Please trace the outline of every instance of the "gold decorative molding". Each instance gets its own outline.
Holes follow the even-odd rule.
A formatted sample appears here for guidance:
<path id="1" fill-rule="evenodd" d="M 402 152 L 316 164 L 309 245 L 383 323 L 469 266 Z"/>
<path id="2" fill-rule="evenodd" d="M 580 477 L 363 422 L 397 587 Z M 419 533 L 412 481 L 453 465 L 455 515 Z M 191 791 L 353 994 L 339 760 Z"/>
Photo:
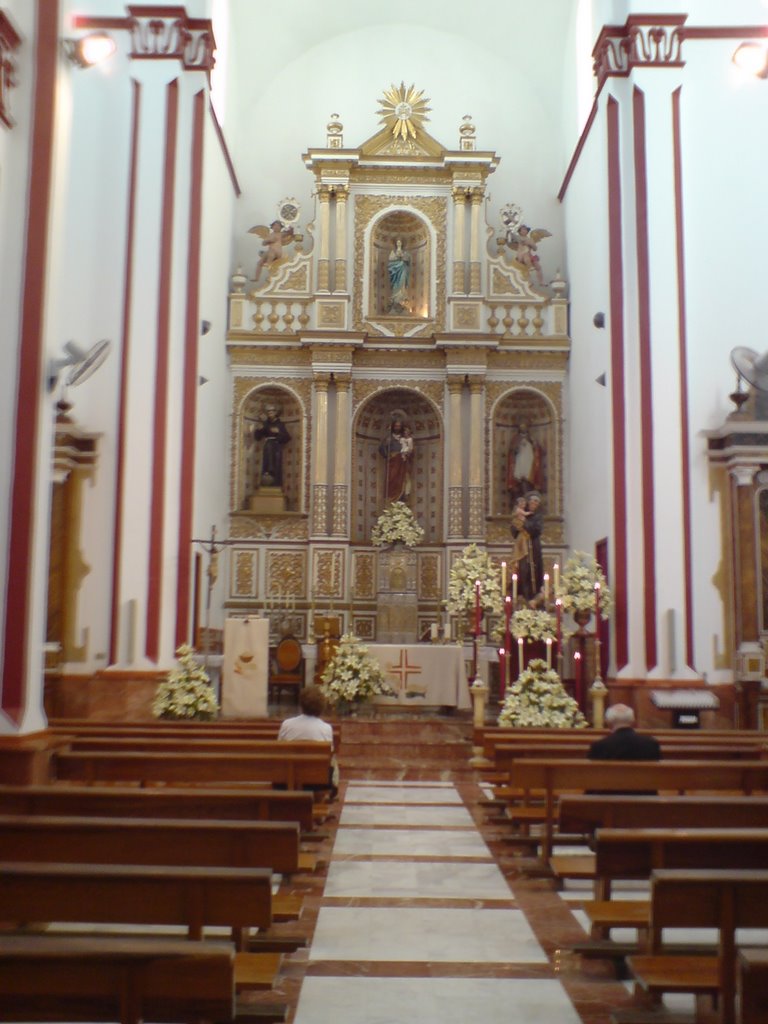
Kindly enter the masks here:
<path id="1" fill-rule="evenodd" d="M 441 555 L 436 552 L 426 552 L 418 554 L 418 595 L 420 600 L 440 600 L 442 596 L 442 589 L 440 584 L 441 576 Z"/>
<path id="2" fill-rule="evenodd" d="M 406 390 L 412 390 L 426 398 L 435 406 L 435 410 L 441 422 L 443 421 L 443 381 L 427 381 L 417 378 L 409 380 L 397 380 L 397 387 Z M 389 390 L 393 387 L 392 381 L 356 379 L 355 381 L 352 414 L 353 421 L 361 406 L 377 393 Z"/>
<path id="3" fill-rule="evenodd" d="M 229 532 L 232 539 L 263 541 L 305 541 L 309 538 L 308 517 L 304 514 L 288 513 L 283 516 L 256 515 L 248 512 L 235 512 L 230 514 L 230 523 Z"/>
<path id="4" fill-rule="evenodd" d="M 352 557 L 352 585 L 353 597 L 357 600 L 375 600 L 376 594 L 375 586 L 376 572 L 376 556 L 374 552 L 368 551 L 354 551 Z"/>
<path id="5" fill-rule="evenodd" d="M 259 550 L 255 548 L 241 549 L 233 548 L 231 552 L 230 571 L 230 598 L 259 598 L 258 578 Z"/>
<path id="6" fill-rule="evenodd" d="M 352 630 L 356 636 L 365 641 L 372 642 L 375 640 L 376 632 L 376 616 L 373 614 L 360 614 L 354 613 L 352 620 Z"/>
<path id="7" fill-rule="evenodd" d="M 264 347 L 261 343 L 266 340 L 272 340 L 263 335 L 259 335 L 256 343 L 252 345 L 245 345 L 241 336 L 236 344 L 228 344 L 227 349 L 233 369 L 256 366 L 302 368 L 311 366 L 311 354 L 305 349 L 300 347 L 294 337 L 288 345 L 284 336 L 277 336 L 273 339 L 281 342 L 280 348 Z M 296 378 L 289 378 L 295 382 Z M 251 381 L 255 378 L 247 378 Z"/>
<path id="8" fill-rule="evenodd" d="M 267 566 L 265 592 L 268 597 L 279 595 L 303 599 L 307 592 L 306 579 L 306 551 L 282 550 L 267 550 Z"/>
<path id="9" fill-rule="evenodd" d="M 345 324 L 345 303 L 341 301 L 331 301 L 318 299 L 316 303 L 317 325 L 319 329 L 326 328 L 344 328 Z"/>
<path id="10" fill-rule="evenodd" d="M 315 548 L 313 552 L 312 593 L 318 598 L 341 600 L 344 596 L 345 583 L 344 574 L 344 551 L 337 548 L 333 549 Z"/>

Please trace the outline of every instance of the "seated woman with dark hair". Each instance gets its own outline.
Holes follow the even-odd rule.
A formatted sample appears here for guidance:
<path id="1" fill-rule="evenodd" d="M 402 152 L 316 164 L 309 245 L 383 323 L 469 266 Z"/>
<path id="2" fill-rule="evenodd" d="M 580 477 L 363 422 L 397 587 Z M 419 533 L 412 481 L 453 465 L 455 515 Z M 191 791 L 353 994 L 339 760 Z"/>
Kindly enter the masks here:
<path id="1" fill-rule="evenodd" d="M 325 708 L 326 702 L 325 695 L 319 687 L 310 685 L 300 690 L 299 703 L 302 714 L 283 720 L 278 735 L 278 740 L 291 741 L 315 741 L 333 744 L 333 731 L 331 725 L 322 720 L 321 716 Z M 332 754 L 329 787 L 334 798 L 338 788 L 338 765 L 335 754 Z"/>

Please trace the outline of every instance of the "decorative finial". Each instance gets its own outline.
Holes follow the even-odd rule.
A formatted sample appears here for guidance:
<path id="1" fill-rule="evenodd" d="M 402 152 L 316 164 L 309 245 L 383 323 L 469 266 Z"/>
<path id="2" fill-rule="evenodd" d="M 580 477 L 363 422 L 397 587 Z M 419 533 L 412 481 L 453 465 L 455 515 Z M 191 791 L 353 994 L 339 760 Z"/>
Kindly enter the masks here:
<path id="1" fill-rule="evenodd" d="M 339 118 L 339 113 L 331 113 L 331 119 L 327 125 L 327 148 L 343 148 L 343 125 Z"/>
<path id="2" fill-rule="evenodd" d="M 465 151 L 474 151 L 476 148 L 476 140 L 475 136 L 476 128 L 472 121 L 471 115 L 467 114 L 462 118 L 462 122 L 459 127 L 460 141 L 460 150 Z"/>

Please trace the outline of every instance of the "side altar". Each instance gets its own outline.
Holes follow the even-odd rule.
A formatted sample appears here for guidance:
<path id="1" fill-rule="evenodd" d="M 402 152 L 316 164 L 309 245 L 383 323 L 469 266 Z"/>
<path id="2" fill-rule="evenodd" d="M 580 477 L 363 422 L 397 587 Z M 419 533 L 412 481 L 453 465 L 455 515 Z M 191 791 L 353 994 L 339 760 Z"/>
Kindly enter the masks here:
<path id="1" fill-rule="evenodd" d="M 471 117 L 458 118 L 454 149 L 427 133 L 429 100 L 414 87 L 391 86 L 379 102 L 380 128 L 359 145 L 349 145 L 337 115 L 328 122 L 324 146 L 311 146 L 301 155 L 312 200 L 276 196 L 240 249 L 253 260 L 232 274 L 227 342 L 231 376 L 230 476 L 227 557 L 218 594 L 227 617 L 263 614 L 269 619 L 272 643 L 286 630 L 307 643 L 314 614 L 341 616 L 342 626 L 366 641 L 421 639 L 436 622 L 445 636 L 461 634 L 462 623 L 448 620 L 443 606 L 451 564 L 469 542 L 480 544 L 499 562 L 509 557 L 514 504 L 535 488 L 541 496 L 541 544 L 545 568 L 562 559 L 566 549 L 563 501 L 564 395 L 570 347 L 565 280 L 547 263 L 547 231 L 525 225 L 521 195 L 493 207 L 487 186 L 502 157 L 480 146 Z M 396 499 L 408 504 L 425 535 L 409 556 L 404 588 L 394 587 L 386 553 L 370 541 L 380 511 Z"/>

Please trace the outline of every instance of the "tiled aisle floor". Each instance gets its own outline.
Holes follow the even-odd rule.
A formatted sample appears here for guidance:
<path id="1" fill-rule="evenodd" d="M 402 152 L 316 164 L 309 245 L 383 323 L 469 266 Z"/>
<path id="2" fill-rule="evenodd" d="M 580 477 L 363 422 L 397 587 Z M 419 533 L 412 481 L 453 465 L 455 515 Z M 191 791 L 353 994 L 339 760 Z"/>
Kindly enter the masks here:
<path id="1" fill-rule="evenodd" d="M 474 783 L 350 782 L 347 786 L 295 1016 L 295 1024 L 467 1024 L 472 1021 L 498 1024 L 608 1024 L 608 1006 L 628 1001 L 626 988 L 610 978 L 603 965 L 590 977 L 576 960 L 559 954 L 559 944 L 584 935 L 566 904 L 547 882 L 521 878 L 518 860 L 500 846 L 496 858 L 481 834 L 477 800 L 482 794 Z"/>

